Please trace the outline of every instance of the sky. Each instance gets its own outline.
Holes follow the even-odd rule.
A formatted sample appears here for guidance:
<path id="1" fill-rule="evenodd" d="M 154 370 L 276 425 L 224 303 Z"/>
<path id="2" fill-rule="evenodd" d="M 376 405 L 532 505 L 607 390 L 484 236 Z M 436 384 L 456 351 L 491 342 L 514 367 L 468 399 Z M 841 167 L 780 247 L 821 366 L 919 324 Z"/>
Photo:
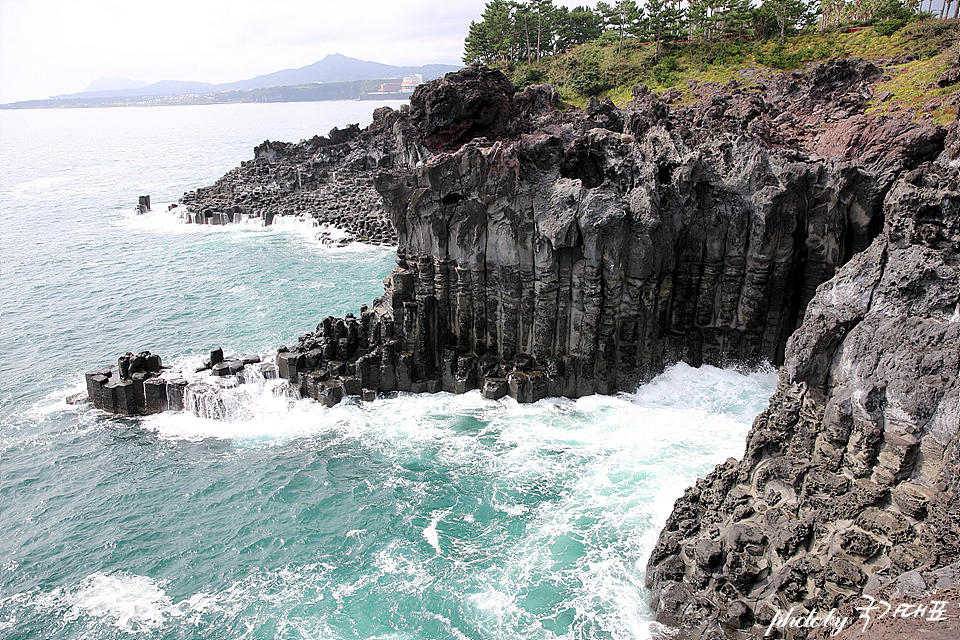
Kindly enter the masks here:
<path id="1" fill-rule="evenodd" d="M 479 20 L 486 0 L 0 0 L 0 103 L 38 99 L 82 91 L 99 77 L 121 76 L 150 83 L 168 79 L 218 83 L 236 81 L 276 71 L 309 65 L 332 53 L 394 65 L 461 64 L 464 42 L 471 20 Z"/>

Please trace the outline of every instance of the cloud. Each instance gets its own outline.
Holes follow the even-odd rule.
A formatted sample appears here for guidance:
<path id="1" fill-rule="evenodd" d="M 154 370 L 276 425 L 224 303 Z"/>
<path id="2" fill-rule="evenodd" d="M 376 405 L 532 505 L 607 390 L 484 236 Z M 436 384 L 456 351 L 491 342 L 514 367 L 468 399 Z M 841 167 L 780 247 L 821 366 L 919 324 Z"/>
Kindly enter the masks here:
<path id="1" fill-rule="evenodd" d="M 79 92 L 100 76 L 124 76 L 149 82 L 170 79 L 217 83 L 239 80 L 283 69 L 305 66 L 333 53 L 392 64 L 459 63 L 470 20 L 478 20 L 486 2 L 482 0 L 445 1 L 431 0 L 352 0 L 348 2 L 321 0 L 165 0 L 161 2 L 131 2 L 127 0 L 0 0 L 0 102 L 43 98 L 51 95 Z"/>

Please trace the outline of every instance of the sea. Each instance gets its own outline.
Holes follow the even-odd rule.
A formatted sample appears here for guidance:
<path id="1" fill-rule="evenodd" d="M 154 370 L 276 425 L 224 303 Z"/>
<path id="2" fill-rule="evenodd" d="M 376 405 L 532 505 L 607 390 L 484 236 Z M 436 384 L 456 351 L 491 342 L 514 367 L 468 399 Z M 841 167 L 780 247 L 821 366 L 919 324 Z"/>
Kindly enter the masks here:
<path id="1" fill-rule="evenodd" d="M 0 639 L 235 639 L 388 640 L 643 639 L 656 630 L 644 585 L 646 561 L 675 499 L 716 464 L 743 453 L 745 434 L 775 388 L 776 372 L 676 365 L 632 393 L 520 404 L 510 399 L 486 400 L 475 391 L 462 395 L 393 393 L 366 404 L 350 397 L 330 409 L 282 390 L 279 381 L 246 386 L 215 419 L 176 411 L 140 418 L 115 417 L 65 399 L 83 391 L 83 372 L 113 363 L 126 351 L 152 350 L 173 366 L 189 367 L 214 348 L 269 357 L 327 316 L 355 312 L 384 291 L 382 281 L 394 265 L 395 247 L 323 243 L 310 220 L 291 217 L 268 229 L 253 223 L 219 227 L 182 224 L 167 208 L 185 192 L 211 183 L 251 155 L 262 140 L 298 141 L 350 123 L 367 125 L 377 104 L 366 102 L 300 103 L 0 111 Z M 150 194 L 154 211 L 136 215 L 137 196 Z"/>

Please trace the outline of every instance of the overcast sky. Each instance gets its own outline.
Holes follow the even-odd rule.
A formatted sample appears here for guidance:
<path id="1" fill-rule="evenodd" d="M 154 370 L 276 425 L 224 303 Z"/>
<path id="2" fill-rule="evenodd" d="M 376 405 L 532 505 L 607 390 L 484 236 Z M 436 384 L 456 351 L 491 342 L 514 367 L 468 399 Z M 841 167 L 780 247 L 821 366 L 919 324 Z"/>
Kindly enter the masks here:
<path id="1" fill-rule="evenodd" d="M 418 65 L 430 63 L 460 64 L 470 20 L 478 20 L 486 0 L 0 0 L 0 102 L 5 103 L 83 91 L 95 79 L 107 76 L 122 76 L 151 83 L 162 80 L 188 80 L 215 83 L 235 81 L 284 69 L 309 65 L 332 53 L 396 65 Z M 573 6 L 577 2 L 556 2 Z"/>

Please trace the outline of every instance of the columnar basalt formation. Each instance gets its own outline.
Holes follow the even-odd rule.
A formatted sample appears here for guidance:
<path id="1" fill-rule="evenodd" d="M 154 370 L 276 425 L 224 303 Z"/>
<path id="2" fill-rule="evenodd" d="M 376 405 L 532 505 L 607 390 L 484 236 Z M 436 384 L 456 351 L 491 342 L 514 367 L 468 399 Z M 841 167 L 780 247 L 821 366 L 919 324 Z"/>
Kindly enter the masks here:
<path id="1" fill-rule="evenodd" d="M 147 351 L 134 354 L 129 352 L 119 358 L 117 366 L 107 366 L 85 373 L 87 397 L 95 408 L 114 414 L 128 416 L 149 415 L 170 411 L 188 410 L 203 417 L 213 417 L 216 413 L 210 407 L 221 403 L 218 393 L 224 389 L 233 388 L 248 381 L 263 381 L 277 378 L 276 366 L 270 362 L 262 362 L 260 356 L 252 354 L 225 355 L 220 347 L 212 351 L 199 369 L 190 373 L 208 372 L 211 378 L 207 381 L 187 380 L 184 373 L 164 366 L 160 356 Z"/>
<path id="2" fill-rule="evenodd" d="M 381 128 L 389 128 L 396 113 L 388 108 L 377 111 L 374 123 L 362 132 L 356 124 L 342 130 L 335 128 L 326 136 L 315 136 L 309 140 L 293 143 L 265 141 L 254 149 L 254 159 L 229 172 L 213 185 L 184 194 L 180 201 L 187 209 L 185 216 L 186 222 L 219 225 L 235 223 L 247 218 L 260 218 L 267 227 L 280 215 L 310 216 L 318 222 L 348 232 L 347 239 L 374 244 L 395 244 L 396 238 L 388 217 L 383 211 L 381 199 L 373 187 L 372 178 L 375 171 L 388 165 L 393 157 L 384 151 L 384 145 L 371 142 L 375 138 L 383 138 Z"/>
<path id="3" fill-rule="evenodd" d="M 86 373 L 85 378 L 88 397 L 95 408 L 119 415 L 141 415 L 163 411 L 168 407 L 159 408 L 155 400 L 155 389 L 151 386 L 162 370 L 161 356 L 145 351 L 137 354 L 129 352 L 119 358 L 117 366 L 100 368 Z M 165 401 L 166 389 L 163 393 Z"/>
<path id="4" fill-rule="evenodd" d="M 944 153 L 943 161 L 904 174 L 885 198 L 883 234 L 820 288 L 807 308 L 803 324 L 789 340 L 780 382 L 767 410 L 754 421 L 742 460 L 727 460 L 678 500 L 649 560 L 646 578 L 658 619 L 667 624 L 694 628 L 690 637 L 719 637 L 738 628 L 762 636 L 780 609 L 802 617 L 815 608 L 823 615 L 887 584 L 914 584 L 902 575 L 932 570 L 960 560 L 960 273 L 960 177 Z M 810 629 L 785 629 L 785 637 L 804 637 Z"/>
<path id="5" fill-rule="evenodd" d="M 882 200 L 897 174 L 939 154 L 946 132 L 941 126 L 877 120 L 878 130 L 854 121 L 880 72 L 870 63 L 839 61 L 804 74 L 778 78 L 772 87 L 713 88 L 697 105 L 670 110 L 641 86 L 624 110 L 594 100 L 584 112 L 559 112 L 551 87 L 532 87 L 517 96 L 501 74 L 472 67 L 419 88 L 407 113 L 394 115 L 391 167 L 373 179 L 398 236 L 398 267 L 386 281 L 386 293 L 359 317 L 325 323 L 282 355 L 281 373 L 310 393 L 300 375 L 330 376 L 330 363 L 354 376 L 358 358 L 375 358 L 392 372 L 360 384 L 376 391 L 481 388 L 489 398 L 509 393 L 521 401 L 630 390 L 671 363 L 782 362 L 785 344 L 818 286 L 873 239 L 882 227 Z M 863 163 L 853 162 L 841 141 L 856 139 L 872 150 L 884 138 L 887 153 L 868 153 Z M 810 129 L 826 108 L 831 115 L 822 131 Z"/>
<path id="6" fill-rule="evenodd" d="M 516 93 L 500 73 L 475 66 L 417 88 L 407 111 L 378 110 L 370 129 L 349 133 L 349 140 L 260 146 L 257 160 L 202 196 L 206 202 L 256 202 L 256 193 L 244 191 L 245 175 L 290 199 L 302 197 L 339 167 L 360 166 L 381 196 L 398 241 L 397 267 L 385 280 L 385 293 L 357 315 L 327 319 L 276 355 L 277 373 L 306 395 L 331 406 L 346 396 L 374 397 L 377 392 L 482 391 L 484 396 L 530 402 L 540 398 L 631 390 L 672 362 L 723 364 L 768 361 L 782 365 L 780 387 L 750 433 L 744 459 L 723 464 L 679 499 L 648 564 L 647 577 L 658 619 L 696 638 L 756 633 L 779 607 L 830 608 L 908 570 L 940 567 L 960 558 L 957 439 L 960 294 L 957 154 L 958 128 L 865 115 L 864 106 L 883 70 L 861 60 L 841 60 L 753 82 L 698 86 L 692 105 L 670 105 L 639 85 L 625 108 L 593 99 L 584 111 L 559 109 L 556 91 L 544 85 Z"/>

